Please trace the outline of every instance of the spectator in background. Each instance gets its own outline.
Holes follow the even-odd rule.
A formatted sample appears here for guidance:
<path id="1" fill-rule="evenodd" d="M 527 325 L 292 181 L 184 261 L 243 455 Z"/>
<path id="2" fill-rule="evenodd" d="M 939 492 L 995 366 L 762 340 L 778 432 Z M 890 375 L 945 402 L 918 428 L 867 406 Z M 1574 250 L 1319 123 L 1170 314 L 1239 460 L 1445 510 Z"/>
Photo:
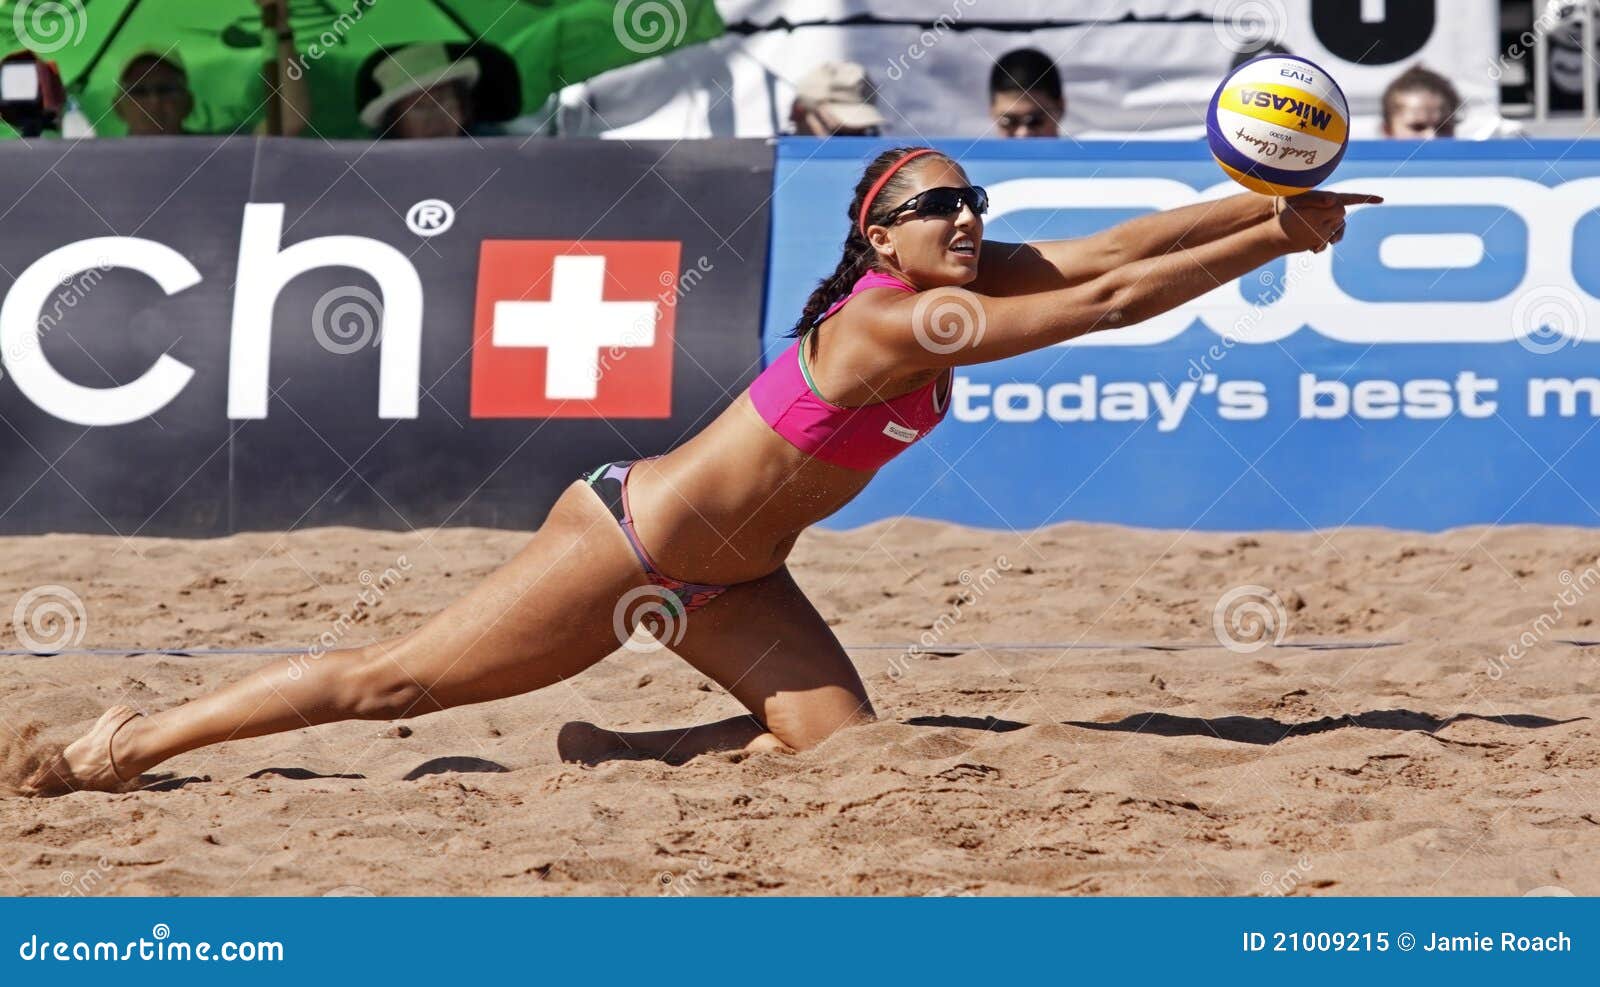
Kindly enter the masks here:
<path id="1" fill-rule="evenodd" d="M 360 112 L 361 121 L 381 138 L 415 139 L 470 136 L 473 129 L 476 104 L 474 89 L 481 73 L 478 61 L 470 56 L 451 60 L 444 44 L 409 44 L 390 53 L 373 69 L 373 77 L 380 87 L 379 95 L 366 104 Z"/>
<path id="2" fill-rule="evenodd" d="M 129 136 L 167 136 L 187 134 L 183 122 L 193 109 L 194 101 L 183 64 L 175 51 L 160 53 L 152 51 L 136 54 L 126 63 L 119 77 L 118 93 L 113 110 L 126 126 Z"/>
<path id="3" fill-rule="evenodd" d="M 842 136 L 878 136 L 887 121 L 875 105 L 876 90 L 862 65 L 854 62 L 826 62 L 814 69 L 799 81 L 791 111 L 791 122 L 794 134 L 819 137 Z"/>
<path id="4" fill-rule="evenodd" d="M 1454 85 L 1443 76 L 1417 64 L 1391 82 L 1384 92 L 1382 102 L 1384 136 L 1393 139 L 1432 139 L 1436 137 L 1453 138 L 1462 101 Z"/>
<path id="5" fill-rule="evenodd" d="M 990 113 L 999 136 L 1011 138 L 1060 136 L 1060 123 L 1066 109 L 1061 76 L 1054 62 L 1044 53 L 1034 49 L 1019 49 L 1003 55 L 995 64 L 990 78 Z"/>
<path id="6" fill-rule="evenodd" d="M 123 66 L 113 110 L 126 126 L 128 136 L 172 136 L 196 133 L 185 128 L 185 119 L 194 111 L 195 99 L 176 42 L 162 47 L 152 47 L 135 53 Z M 257 0 L 270 16 L 274 6 L 277 10 L 267 23 L 277 23 L 275 49 L 277 92 L 282 108 L 282 136 L 297 136 L 306 128 L 310 114 L 309 89 L 301 66 L 290 67 L 298 58 L 293 32 L 286 24 L 284 0 Z M 266 120 L 253 131 L 259 135 L 269 132 Z M 272 62 L 263 63 L 262 80 L 265 84 Z"/>

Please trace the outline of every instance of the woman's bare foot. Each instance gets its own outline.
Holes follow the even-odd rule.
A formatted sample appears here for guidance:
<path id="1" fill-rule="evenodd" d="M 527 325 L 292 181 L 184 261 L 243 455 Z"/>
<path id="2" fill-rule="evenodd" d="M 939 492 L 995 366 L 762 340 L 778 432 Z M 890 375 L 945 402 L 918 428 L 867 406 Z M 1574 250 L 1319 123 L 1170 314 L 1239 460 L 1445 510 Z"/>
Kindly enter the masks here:
<path id="1" fill-rule="evenodd" d="M 35 771 L 23 785 L 23 793 L 38 797 L 63 795 L 75 791 L 120 791 L 131 782 L 120 774 L 112 746 L 118 731 L 129 722 L 143 714 L 128 706 L 120 705 L 106 710 L 89 731 Z"/>

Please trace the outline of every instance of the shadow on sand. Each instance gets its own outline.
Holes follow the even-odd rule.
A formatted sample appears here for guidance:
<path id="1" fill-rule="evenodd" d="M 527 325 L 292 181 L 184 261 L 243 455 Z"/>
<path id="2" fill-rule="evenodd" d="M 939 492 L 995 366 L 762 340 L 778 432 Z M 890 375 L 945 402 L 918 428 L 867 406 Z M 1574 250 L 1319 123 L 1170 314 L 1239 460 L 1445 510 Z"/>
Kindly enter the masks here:
<path id="1" fill-rule="evenodd" d="M 1248 744 L 1269 745 L 1290 738 L 1350 728 L 1435 733 L 1454 723 L 1475 720 L 1523 729 L 1538 729 L 1575 722 L 1588 717 L 1560 720 L 1527 714 L 1492 716 L 1464 712 L 1443 718 L 1407 709 L 1376 710 L 1303 722 L 1286 722 L 1268 717 L 1228 716 L 1208 718 L 1180 716 L 1157 712 L 1136 713 L 1115 722 L 1063 721 L 1061 725 L 1091 730 L 1146 734 L 1170 737 L 1201 736 Z M 905 720 L 909 725 L 971 729 L 1001 733 L 1023 729 L 1033 724 L 990 717 L 926 716 Z"/>

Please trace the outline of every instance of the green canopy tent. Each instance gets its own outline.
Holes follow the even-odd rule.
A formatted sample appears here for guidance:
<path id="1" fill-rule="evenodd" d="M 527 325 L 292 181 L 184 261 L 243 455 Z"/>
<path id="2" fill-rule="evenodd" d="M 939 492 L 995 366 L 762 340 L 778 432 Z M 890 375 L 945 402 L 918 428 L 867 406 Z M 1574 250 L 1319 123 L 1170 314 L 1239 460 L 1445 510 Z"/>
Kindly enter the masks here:
<path id="1" fill-rule="evenodd" d="M 290 71 L 303 73 L 311 98 L 311 132 L 330 138 L 368 136 L 358 117 L 360 105 L 374 93 L 370 70 L 383 51 L 418 42 L 445 42 L 453 54 L 477 57 L 483 69 L 484 116 L 501 120 L 537 110 L 557 89 L 612 69 L 721 35 L 724 28 L 712 0 L 288 0 L 289 21 L 299 55 Z M 0 0 L 0 54 L 25 48 L 58 63 L 67 86 L 99 135 L 122 134 L 126 129 L 112 110 L 122 69 L 134 55 L 150 51 L 175 54 L 186 70 L 196 106 L 185 124 L 196 133 L 246 132 L 265 116 L 267 98 L 260 71 L 277 49 L 254 0 Z"/>

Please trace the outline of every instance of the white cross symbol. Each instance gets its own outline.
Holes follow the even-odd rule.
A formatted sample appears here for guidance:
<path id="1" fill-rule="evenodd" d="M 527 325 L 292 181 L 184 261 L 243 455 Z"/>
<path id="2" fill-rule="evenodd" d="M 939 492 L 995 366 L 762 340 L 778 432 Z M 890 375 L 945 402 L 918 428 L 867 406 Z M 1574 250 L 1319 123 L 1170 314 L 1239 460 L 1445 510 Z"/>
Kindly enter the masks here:
<path id="1" fill-rule="evenodd" d="M 548 399 L 593 400 L 597 397 L 601 350 L 611 347 L 649 347 L 655 343 L 656 303 L 649 301 L 602 301 L 605 263 L 603 256 L 561 255 L 554 258 L 550 301 L 500 301 L 495 303 L 492 341 L 495 346 L 547 348 L 545 395 Z"/>

